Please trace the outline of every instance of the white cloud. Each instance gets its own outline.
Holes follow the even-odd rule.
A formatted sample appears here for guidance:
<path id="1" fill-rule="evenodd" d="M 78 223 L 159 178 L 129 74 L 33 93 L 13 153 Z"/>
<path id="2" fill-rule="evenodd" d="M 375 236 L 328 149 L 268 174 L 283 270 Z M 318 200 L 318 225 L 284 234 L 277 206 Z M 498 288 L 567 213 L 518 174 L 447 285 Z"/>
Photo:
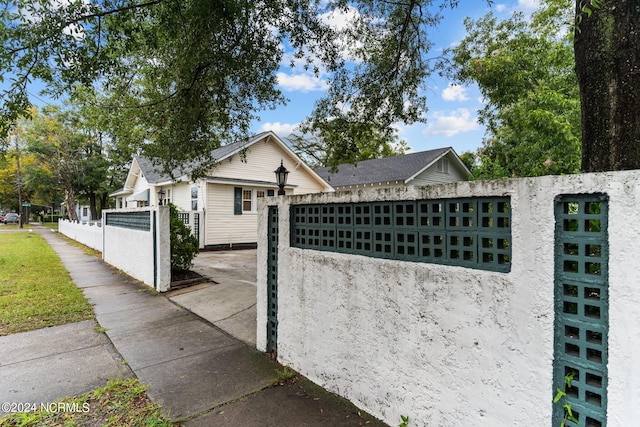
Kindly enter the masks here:
<path id="1" fill-rule="evenodd" d="M 337 31 L 342 31 L 351 27 L 353 23 L 359 16 L 358 10 L 348 5 L 346 9 L 334 9 L 327 13 L 320 15 L 320 19 L 325 23 Z"/>
<path id="2" fill-rule="evenodd" d="M 443 135 L 446 137 L 451 137 L 457 134 L 476 130 L 480 127 L 475 116 L 474 118 L 468 108 L 461 108 L 449 113 L 439 112 L 435 112 L 428 127 L 422 131 L 422 135 Z"/>
<path id="3" fill-rule="evenodd" d="M 285 90 L 306 92 L 317 91 L 324 91 L 328 89 L 328 83 L 324 80 L 309 73 L 297 74 L 287 74 L 283 72 L 277 73 L 278 84 Z"/>
<path id="4" fill-rule="evenodd" d="M 457 84 L 449 83 L 448 87 L 442 91 L 442 98 L 446 101 L 465 101 L 469 100 L 466 94 L 467 89 Z"/>
<path id="5" fill-rule="evenodd" d="M 524 12 L 526 16 L 540 8 L 541 4 L 541 0 L 518 0 L 517 4 L 509 5 L 502 3 L 497 4 L 494 6 L 495 10 L 499 13 L 509 11 L 517 11 Z"/>
<path id="6" fill-rule="evenodd" d="M 299 124 L 295 124 L 275 122 L 273 123 L 267 122 L 260 125 L 259 132 L 273 131 L 273 132 L 282 137 L 286 137 L 298 130 L 297 129 Z"/>
<path id="7" fill-rule="evenodd" d="M 536 10 L 540 7 L 540 1 L 538 0 L 518 0 L 518 2 L 517 9 L 520 10 L 524 11 L 529 12 Z"/>

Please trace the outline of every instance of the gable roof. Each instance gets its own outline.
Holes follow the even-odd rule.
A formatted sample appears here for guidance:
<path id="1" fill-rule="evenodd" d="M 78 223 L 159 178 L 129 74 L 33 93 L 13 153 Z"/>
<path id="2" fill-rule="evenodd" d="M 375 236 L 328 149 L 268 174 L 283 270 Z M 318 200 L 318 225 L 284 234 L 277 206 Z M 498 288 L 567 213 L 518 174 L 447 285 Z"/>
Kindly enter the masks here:
<path id="1" fill-rule="evenodd" d="M 197 161 L 186 165 L 181 168 L 177 168 L 172 171 L 171 175 L 163 172 L 159 166 L 154 164 L 152 160 L 143 156 L 137 156 L 135 157 L 142 172 L 147 180 L 151 184 L 157 184 L 172 181 L 171 176 L 176 178 L 185 177 L 189 174 L 193 167 L 197 166 Z M 209 156 L 219 162 L 231 156 L 252 145 L 256 142 L 263 139 L 268 136 L 270 132 L 264 132 L 251 137 L 249 140 L 232 143 L 218 148 L 211 151 Z"/>
<path id="2" fill-rule="evenodd" d="M 406 184 L 441 158 L 451 152 L 459 159 L 452 147 L 446 147 L 437 149 L 357 162 L 357 164 L 342 164 L 337 167 L 337 172 L 331 173 L 329 167 L 318 168 L 314 171 L 334 187 L 396 181 L 402 181 Z M 460 161 L 464 169 L 468 171 L 465 165 Z"/>
<path id="3" fill-rule="evenodd" d="M 274 141 L 279 146 L 312 177 L 328 190 L 332 190 L 331 186 L 301 159 L 272 131 L 267 131 L 255 135 L 246 140 L 233 143 L 220 147 L 211 151 L 209 157 L 216 159 L 216 164 L 227 159 L 258 142 L 267 139 Z M 190 172 L 198 163 L 194 162 L 173 170 L 171 175 L 164 173 L 159 165 L 154 164 L 152 160 L 143 156 L 135 156 L 125 183 L 125 189 L 112 194 L 113 195 L 124 193 L 127 191 L 127 185 L 136 173 L 135 169 L 138 168 L 150 185 L 163 185 L 172 182 L 183 180 L 190 180 Z"/>

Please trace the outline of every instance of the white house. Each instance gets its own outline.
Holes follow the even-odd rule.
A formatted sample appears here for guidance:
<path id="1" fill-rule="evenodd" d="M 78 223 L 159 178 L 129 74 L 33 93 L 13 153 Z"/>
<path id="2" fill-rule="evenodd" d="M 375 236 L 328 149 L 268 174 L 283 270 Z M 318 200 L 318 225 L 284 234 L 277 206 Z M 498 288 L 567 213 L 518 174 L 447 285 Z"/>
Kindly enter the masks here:
<path id="1" fill-rule="evenodd" d="M 451 147 L 437 149 L 363 161 L 353 164 L 343 164 L 338 166 L 336 171 L 332 172 L 328 167 L 319 168 L 314 170 L 337 191 L 358 189 L 374 187 L 394 187 L 414 185 L 427 185 L 463 181 L 468 181 L 470 172 L 456 153 Z"/>
<path id="2" fill-rule="evenodd" d="M 254 136 L 248 140 L 220 147 L 210 154 L 218 161 L 205 178 L 192 182 L 188 170 L 173 179 L 158 170 L 149 159 L 142 157 L 134 158 L 122 189 L 110 195 L 116 198 L 116 209 L 172 203 L 182 211 L 196 213 L 196 223 L 201 225 L 198 233 L 201 247 L 216 249 L 246 247 L 255 247 L 257 240 L 257 203 L 259 198 L 277 194 L 278 188 L 274 171 L 282 164 L 289 172 L 285 191 L 287 195 L 334 191 L 332 187 L 308 166 L 285 144 L 272 132 L 265 132 Z"/>

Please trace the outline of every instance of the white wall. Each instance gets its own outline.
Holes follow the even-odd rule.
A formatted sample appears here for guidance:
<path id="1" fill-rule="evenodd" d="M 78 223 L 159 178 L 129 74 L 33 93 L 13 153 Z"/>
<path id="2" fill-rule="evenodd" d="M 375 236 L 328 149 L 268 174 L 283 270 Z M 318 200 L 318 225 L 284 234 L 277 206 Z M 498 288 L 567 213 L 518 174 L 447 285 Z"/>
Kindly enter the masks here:
<path id="1" fill-rule="evenodd" d="M 152 208 L 138 208 L 111 210 L 103 211 L 102 221 L 104 232 L 104 239 L 103 260 L 139 280 L 161 292 L 168 290 L 171 279 L 170 252 L 169 219 L 169 206 L 160 206 Z M 151 231 L 144 231 L 108 225 L 106 219 L 108 213 L 122 214 L 129 212 L 148 212 L 151 216 Z"/>
<path id="2" fill-rule="evenodd" d="M 269 198 L 262 204 L 258 226 L 258 265 L 257 348 L 266 350 L 267 205 L 277 204 L 280 212 L 278 266 L 278 360 L 392 425 L 397 425 L 402 414 L 410 417 L 410 425 L 449 426 L 551 426 L 554 323 L 554 199 L 557 195 L 602 192 L 609 195 L 609 247 L 608 426 L 635 425 L 640 416 L 640 287 L 638 281 L 640 274 L 640 171 L 620 172 L 479 182 L 465 182 L 431 186 Z M 511 196 L 512 213 L 512 268 L 508 274 L 433 264 L 406 262 L 289 247 L 289 208 L 291 204 L 325 203 L 465 197 L 473 196 Z"/>
<path id="3" fill-rule="evenodd" d="M 95 250 L 102 251 L 103 243 L 103 229 L 96 223 L 82 223 L 72 222 L 68 220 L 60 219 L 58 222 L 58 231 L 66 236 L 83 244 Z"/>

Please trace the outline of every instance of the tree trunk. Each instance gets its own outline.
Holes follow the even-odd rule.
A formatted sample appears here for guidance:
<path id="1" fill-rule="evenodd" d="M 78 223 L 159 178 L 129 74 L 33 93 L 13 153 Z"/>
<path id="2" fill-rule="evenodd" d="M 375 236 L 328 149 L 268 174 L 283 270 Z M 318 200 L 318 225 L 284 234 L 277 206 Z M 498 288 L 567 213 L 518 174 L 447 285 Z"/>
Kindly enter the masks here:
<path id="1" fill-rule="evenodd" d="M 576 16 L 580 16 L 574 42 L 576 71 L 579 83 L 582 112 L 582 171 L 587 172 L 617 170 L 640 169 L 640 5 L 637 0 L 608 0 L 599 8 L 591 7 L 592 15 L 588 16 L 585 10 L 580 7 L 581 3 L 589 5 L 590 1 L 576 0 Z"/>
<path id="2" fill-rule="evenodd" d="M 78 216 L 76 210 L 76 203 L 75 196 L 73 190 L 69 188 L 65 188 L 65 202 L 70 222 L 71 221 L 78 221 Z"/>
<path id="3" fill-rule="evenodd" d="M 95 192 L 91 192 L 89 195 L 90 207 L 91 217 L 92 221 L 98 220 L 97 219 L 96 198 L 96 196 Z"/>
<path id="4" fill-rule="evenodd" d="M 101 218 L 101 214 L 102 210 L 104 210 L 108 208 L 108 204 L 109 200 L 108 197 L 108 193 L 101 193 L 99 197 L 100 204 L 100 208 L 98 212 L 99 217 L 95 219 L 100 220 Z"/>

